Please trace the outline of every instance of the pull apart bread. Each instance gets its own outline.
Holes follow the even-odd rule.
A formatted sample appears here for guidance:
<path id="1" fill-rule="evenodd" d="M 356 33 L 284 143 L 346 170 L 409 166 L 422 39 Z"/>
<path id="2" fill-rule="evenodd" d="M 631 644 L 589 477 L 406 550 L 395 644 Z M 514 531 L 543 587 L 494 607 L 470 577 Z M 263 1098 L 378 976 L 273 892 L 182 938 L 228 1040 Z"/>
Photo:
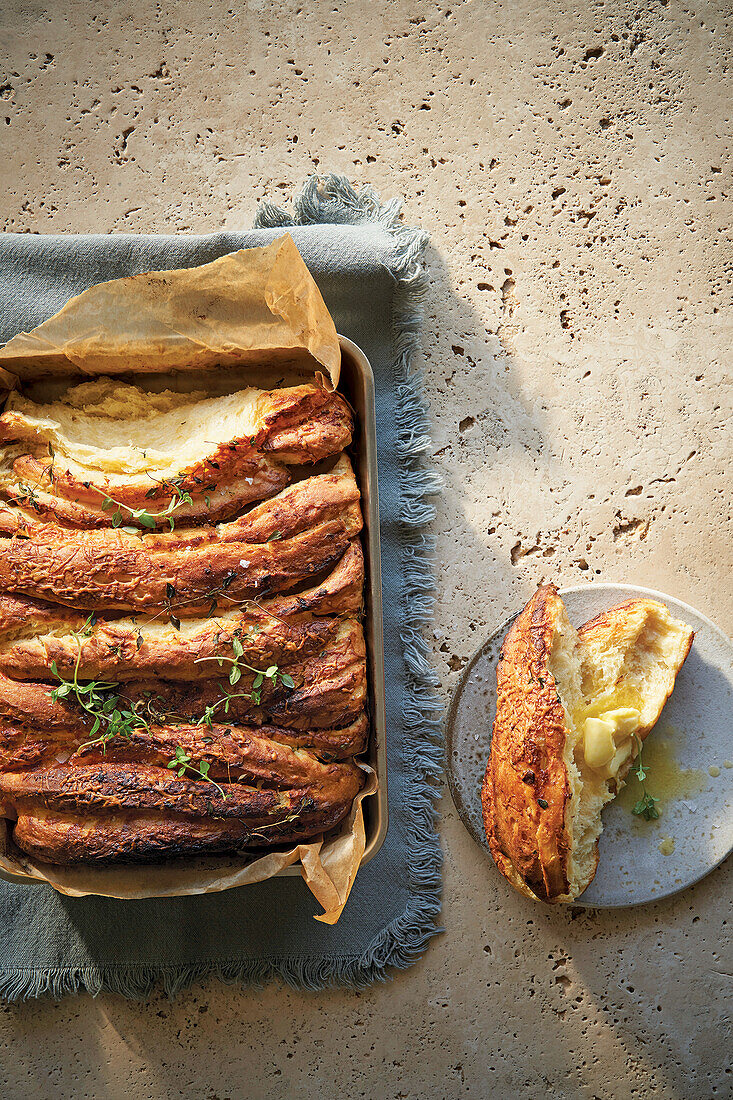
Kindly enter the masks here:
<path id="1" fill-rule="evenodd" d="M 33 525 L 48 519 L 74 528 L 110 527 L 110 515 L 117 512 L 124 523 L 132 522 L 130 509 L 145 509 L 154 527 L 169 529 L 167 507 L 174 503 L 176 522 L 218 522 L 238 513 L 246 505 L 270 496 L 290 483 L 290 466 L 314 463 L 342 451 L 351 441 L 352 415 L 346 402 L 317 376 L 316 383 L 268 391 L 251 388 L 215 397 L 201 393 L 145 392 L 137 386 L 103 378 L 73 386 L 56 403 L 41 405 L 18 393 L 11 393 L 0 419 L 0 443 L 4 444 L 0 468 L 0 497 L 11 509 L 5 525 Z"/>
<path id="2" fill-rule="evenodd" d="M 542 586 L 515 620 L 504 641 L 497 670 L 497 710 L 482 794 L 484 824 L 493 857 L 503 875 L 525 896 L 548 902 L 572 902 L 592 881 L 597 868 L 602 809 L 619 792 L 641 744 L 658 719 L 692 643 L 693 631 L 683 622 L 673 618 L 664 604 L 648 599 L 634 599 L 604 612 L 575 631 L 555 586 Z"/>
<path id="3" fill-rule="evenodd" d="M 317 378 L 314 384 L 268 391 L 250 389 L 220 396 L 145 391 L 108 378 L 77 385 L 46 406 L 12 393 L 0 423 L 0 813 L 13 823 L 13 840 L 21 850 L 51 864 L 162 860 L 177 855 L 259 849 L 305 840 L 334 827 L 347 815 L 365 777 L 353 758 L 367 747 L 366 654 L 361 620 L 364 578 L 359 490 L 345 448 L 351 442 L 352 414 L 346 402 Z"/>

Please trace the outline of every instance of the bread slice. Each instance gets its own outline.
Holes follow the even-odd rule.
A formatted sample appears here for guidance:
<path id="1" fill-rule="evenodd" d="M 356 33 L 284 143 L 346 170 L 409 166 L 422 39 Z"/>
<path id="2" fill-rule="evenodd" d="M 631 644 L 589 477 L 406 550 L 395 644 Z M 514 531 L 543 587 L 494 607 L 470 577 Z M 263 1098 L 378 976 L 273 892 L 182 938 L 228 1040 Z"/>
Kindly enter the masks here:
<path id="1" fill-rule="evenodd" d="M 618 792 L 638 751 L 636 737 L 642 742 L 656 722 L 692 644 L 693 632 L 686 624 L 673 618 L 664 604 L 648 599 L 632 600 L 599 615 L 576 632 L 554 585 L 542 586 L 514 622 L 504 642 L 497 672 L 497 712 L 482 795 L 485 828 L 493 856 L 504 876 L 524 895 L 549 902 L 570 902 L 584 891 L 596 873 L 602 809 Z"/>
<path id="2" fill-rule="evenodd" d="M 0 469 L 0 497 L 21 507 L 27 522 L 49 521 L 85 528 L 119 525 L 141 526 L 131 509 L 145 509 L 155 527 L 169 528 L 167 508 L 174 504 L 175 522 L 218 522 L 286 487 L 290 479 L 289 465 L 315 463 L 341 452 L 351 441 L 353 418 L 347 403 L 318 377 L 315 383 L 270 391 L 251 388 L 213 397 L 203 393 L 151 392 L 117 380 L 102 378 L 73 387 L 51 405 L 40 404 L 18 392 L 11 393 L 0 419 L 0 443 L 4 444 Z"/>
<path id="3" fill-rule="evenodd" d="M 176 527 L 174 531 L 141 533 L 120 529 L 80 531 L 61 528 L 54 524 L 27 525 L 17 506 L 0 507 L 0 589 L 87 610 L 107 608 L 119 611 L 165 610 L 179 615 L 205 612 L 214 600 L 240 600 L 292 589 L 326 569 L 332 569 L 362 529 L 360 495 L 349 459 L 344 453 L 331 471 L 300 480 L 231 522 L 203 527 Z"/>
<path id="4" fill-rule="evenodd" d="M 231 782 L 208 782 L 180 777 L 168 769 L 145 764 L 108 763 L 0 774 L 0 809 L 4 816 L 16 821 L 12 839 L 25 852 L 51 863 L 140 861 L 179 854 L 253 847 L 309 838 L 335 826 L 345 817 L 364 780 L 364 773 L 351 764 L 319 765 L 330 771 L 285 789 Z M 126 828 L 118 828 L 122 818 Z"/>
<path id="5" fill-rule="evenodd" d="M 281 681 L 267 678 L 259 686 L 254 700 L 249 697 L 257 674 L 245 668 L 225 712 L 219 704 L 216 716 L 234 724 L 272 724 L 289 730 L 304 731 L 331 753 L 331 738 L 317 737 L 315 731 L 347 727 L 363 714 L 367 698 L 366 653 L 362 624 L 354 619 L 324 619 L 316 625 L 326 625 L 331 639 L 309 656 L 291 652 L 282 666 L 294 683 L 286 688 Z M 153 672 L 166 677 L 166 663 L 138 672 L 135 678 L 121 676 L 112 664 L 104 681 L 118 684 L 117 692 L 128 707 L 136 709 L 152 722 L 161 722 L 173 714 L 177 719 L 195 721 L 232 691 L 229 687 L 228 664 L 220 669 L 216 660 L 201 663 L 210 678 L 203 680 L 176 680 L 156 678 Z M 51 698 L 60 682 L 49 669 L 43 669 L 42 680 L 19 680 L 0 673 L 0 739 L 5 728 L 22 726 L 41 731 L 79 728 L 82 739 L 86 737 L 82 711 L 66 698 Z M 269 658 L 252 667 L 267 668 Z M 64 676 L 72 681 L 73 669 Z M 4 753 L 0 747 L 0 768 Z"/>
<path id="6" fill-rule="evenodd" d="M 174 757 L 177 744 L 185 747 L 178 737 L 181 731 L 191 737 L 195 732 L 200 744 L 209 745 L 213 756 L 217 748 L 209 727 L 199 723 L 188 726 L 182 723 L 163 725 L 151 723 L 147 729 L 140 727 L 132 733 L 129 739 L 111 739 L 103 749 L 91 747 L 89 724 L 83 724 L 78 715 L 52 701 L 45 685 L 32 685 L 34 689 L 25 712 L 16 716 L 17 725 L 5 721 L 0 727 L 0 771 L 12 772 L 77 763 L 88 763 L 101 757 L 103 762 L 120 758 L 159 763 L 163 747 L 171 748 L 164 766 Z M 346 760 L 362 752 L 366 745 L 369 721 L 363 710 L 348 726 L 331 729 L 290 729 L 275 725 L 240 725 L 233 723 L 227 714 L 228 726 L 218 726 L 230 740 L 229 745 L 249 750 L 251 746 L 259 747 L 265 760 L 283 759 L 277 756 L 279 746 L 287 746 L 292 750 L 306 750 L 305 754 L 325 763 Z M 44 706 L 50 721 L 23 726 L 22 719 L 31 715 L 42 715 Z M 237 767 L 230 751 L 223 761 L 223 767 Z M 28 685 L 22 684 L 18 693 L 21 697 L 29 695 Z M 241 752 L 240 763 L 246 754 Z"/>

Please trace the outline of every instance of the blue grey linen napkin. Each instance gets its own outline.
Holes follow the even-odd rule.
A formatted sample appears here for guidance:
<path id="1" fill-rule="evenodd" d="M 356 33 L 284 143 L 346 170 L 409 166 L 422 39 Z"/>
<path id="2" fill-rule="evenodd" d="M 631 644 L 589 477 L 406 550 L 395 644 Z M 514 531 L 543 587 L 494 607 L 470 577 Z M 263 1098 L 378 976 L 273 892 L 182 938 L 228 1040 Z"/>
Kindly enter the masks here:
<path id="1" fill-rule="evenodd" d="M 279 976 L 294 986 L 317 988 L 331 984 L 364 985 L 385 975 L 387 966 L 407 967 L 419 957 L 435 930 L 440 906 L 441 856 L 436 831 L 435 797 L 441 759 L 439 706 L 431 689 L 434 683 L 420 632 L 431 610 L 430 541 L 422 530 L 434 513 L 428 498 L 437 488 L 434 476 L 422 461 L 430 439 L 418 376 L 409 366 L 417 342 L 424 281 L 421 259 L 428 237 L 399 223 L 399 202 L 381 205 L 371 190 L 354 191 L 346 180 L 332 176 L 308 181 L 293 205 L 293 217 L 268 204 L 261 206 L 253 232 L 194 237 L 113 235 L 47 236 L 7 234 L 0 237 L 0 343 L 39 324 L 60 309 L 68 299 L 94 283 L 145 271 L 199 265 L 236 249 L 267 243 L 288 227 L 321 290 L 339 332 L 353 339 L 369 357 L 376 377 L 378 449 L 387 690 L 389 832 L 382 850 L 360 871 L 341 920 L 332 928 L 311 919 L 320 909 L 300 878 L 281 878 L 212 895 L 141 901 L 63 897 L 45 885 L 20 886 L 0 881 L 0 997 L 10 999 L 106 989 L 132 997 L 144 996 L 159 980 L 170 994 L 211 973 L 226 981 L 245 983 Z"/>

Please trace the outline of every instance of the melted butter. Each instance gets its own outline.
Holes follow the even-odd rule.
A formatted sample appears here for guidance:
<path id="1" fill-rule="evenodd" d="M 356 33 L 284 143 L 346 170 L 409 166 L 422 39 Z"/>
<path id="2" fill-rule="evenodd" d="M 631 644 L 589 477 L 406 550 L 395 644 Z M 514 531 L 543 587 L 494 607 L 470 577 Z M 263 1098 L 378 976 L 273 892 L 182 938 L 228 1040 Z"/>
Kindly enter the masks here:
<path id="1" fill-rule="evenodd" d="M 660 853 L 666 856 L 671 855 L 675 849 L 675 843 L 674 838 L 667 836 L 663 837 L 658 846 Z"/>
<path id="2" fill-rule="evenodd" d="M 641 712 L 644 706 L 643 699 L 639 692 L 632 688 L 624 686 L 594 697 L 592 701 L 588 700 L 582 712 L 584 717 L 598 717 L 605 712 L 628 708 Z"/>
<path id="3" fill-rule="evenodd" d="M 690 798 L 701 793 L 707 787 L 707 776 L 702 770 L 682 768 L 676 760 L 671 730 L 668 726 L 666 731 L 658 728 L 650 733 L 643 746 L 643 766 L 647 773 L 646 784 L 647 791 L 658 800 L 657 808 L 661 814 L 666 804 L 675 800 Z M 616 800 L 630 813 L 642 794 L 641 785 L 634 772 L 630 772 L 626 780 L 626 784 Z M 644 819 L 637 817 L 635 821 L 641 821 L 644 826 L 648 824 Z"/>
<path id="4" fill-rule="evenodd" d="M 711 777 L 715 778 L 719 777 L 720 773 L 720 768 L 715 765 L 711 765 L 708 769 L 708 773 Z"/>

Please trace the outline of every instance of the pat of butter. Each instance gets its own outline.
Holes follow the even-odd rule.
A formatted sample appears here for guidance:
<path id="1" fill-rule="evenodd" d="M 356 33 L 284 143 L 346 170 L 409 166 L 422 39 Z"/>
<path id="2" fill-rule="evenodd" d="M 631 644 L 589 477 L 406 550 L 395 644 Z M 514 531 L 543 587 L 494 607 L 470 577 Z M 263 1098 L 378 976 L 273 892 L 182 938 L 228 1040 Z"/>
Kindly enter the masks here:
<path id="1" fill-rule="evenodd" d="M 612 778 L 617 774 L 620 768 L 628 759 L 631 755 L 632 751 L 632 742 L 628 741 L 618 748 L 608 766 L 606 774 L 606 778 Z"/>
<path id="2" fill-rule="evenodd" d="M 614 739 L 614 728 L 613 724 L 601 718 L 588 718 L 585 723 L 584 740 L 584 751 L 587 764 L 593 768 L 602 768 L 612 760 L 616 751 Z"/>
<path id="3" fill-rule="evenodd" d="M 628 759 L 632 752 L 631 736 L 639 726 L 640 712 L 633 708 L 618 708 L 604 713 L 599 717 L 586 719 L 584 730 L 584 754 L 588 766 L 602 772 L 606 778 L 611 778 L 617 774 L 620 768 Z"/>
<path id="4" fill-rule="evenodd" d="M 626 707 L 606 712 L 601 715 L 602 720 L 613 724 L 615 728 L 614 737 L 617 742 L 621 739 L 628 737 L 638 729 L 640 717 L 640 712 L 634 708 Z"/>

